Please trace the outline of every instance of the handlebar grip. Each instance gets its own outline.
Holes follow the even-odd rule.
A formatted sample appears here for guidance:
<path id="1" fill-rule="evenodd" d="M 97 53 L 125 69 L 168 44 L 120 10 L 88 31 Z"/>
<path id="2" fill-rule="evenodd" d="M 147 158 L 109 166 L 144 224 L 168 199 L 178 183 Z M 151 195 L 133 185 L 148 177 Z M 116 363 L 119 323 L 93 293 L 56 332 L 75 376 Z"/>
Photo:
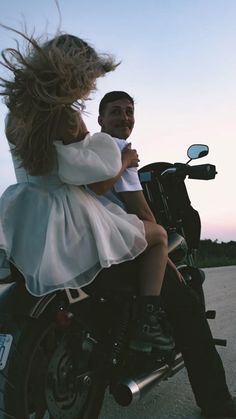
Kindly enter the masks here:
<path id="1" fill-rule="evenodd" d="M 187 174 L 190 179 L 196 179 L 207 180 L 214 179 L 217 173 L 215 165 L 208 164 L 204 164 L 202 165 L 188 166 L 188 172 Z"/>

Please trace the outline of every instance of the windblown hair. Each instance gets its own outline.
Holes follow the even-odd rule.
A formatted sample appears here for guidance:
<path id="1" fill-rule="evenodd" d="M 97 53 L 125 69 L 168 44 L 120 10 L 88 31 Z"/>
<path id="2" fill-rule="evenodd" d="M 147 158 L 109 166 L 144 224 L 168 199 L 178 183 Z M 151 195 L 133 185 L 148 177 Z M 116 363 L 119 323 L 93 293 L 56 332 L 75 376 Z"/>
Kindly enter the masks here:
<path id="1" fill-rule="evenodd" d="M 83 40 L 70 34 L 61 34 L 52 39 L 42 43 L 24 33 L 11 28 L 5 27 L 20 35 L 26 42 L 26 49 L 22 52 L 18 43 L 16 48 L 9 48 L 2 51 L 2 65 L 12 72 L 12 78 L 8 80 L 0 78 L 0 95 L 4 96 L 5 103 L 9 110 L 9 117 L 6 131 L 9 141 L 15 144 L 14 153 L 20 160 L 24 168 L 32 175 L 42 175 L 47 173 L 52 169 L 54 162 L 54 150 L 53 141 L 58 140 L 58 131 L 61 121 L 65 121 L 72 134 L 77 128 L 77 121 L 75 109 L 82 111 L 84 107 L 84 103 L 90 92 L 96 88 L 96 79 L 115 69 L 117 65 L 111 56 L 97 53 L 94 49 Z"/>
<path id="2" fill-rule="evenodd" d="M 108 103 L 109 103 L 122 99 L 127 99 L 133 106 L 134 104 L 134 100 L 127 92 L 123 91 L 111 91 L 107 93 L 104 96 L 101 100 L 99 106 L 99 114 L 100 116 L 104 116 L 105 111 Z"/>

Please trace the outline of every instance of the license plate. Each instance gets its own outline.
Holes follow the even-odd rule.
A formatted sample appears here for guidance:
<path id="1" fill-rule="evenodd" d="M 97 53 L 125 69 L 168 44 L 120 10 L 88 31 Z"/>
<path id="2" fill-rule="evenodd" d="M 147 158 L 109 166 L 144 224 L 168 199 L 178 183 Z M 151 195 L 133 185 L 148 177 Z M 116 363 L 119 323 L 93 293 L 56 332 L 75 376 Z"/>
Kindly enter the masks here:
<path id="1" fill-rule="evenodd" d="M 0 370 L 2 370 L 5 368 L 10 350 L 12 343 L 13 339 L 12 335 L 6 334 L 0 334 Z"/>

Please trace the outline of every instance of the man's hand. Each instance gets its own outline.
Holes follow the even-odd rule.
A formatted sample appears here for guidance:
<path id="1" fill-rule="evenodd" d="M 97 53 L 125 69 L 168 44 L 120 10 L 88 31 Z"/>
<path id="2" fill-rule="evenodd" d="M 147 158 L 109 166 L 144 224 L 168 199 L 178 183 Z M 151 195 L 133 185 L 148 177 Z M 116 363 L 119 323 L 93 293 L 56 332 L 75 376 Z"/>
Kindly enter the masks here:
<path id="1" fill-rule="evenodd" d="M 185 280 L 181 273 L 179 272 L 175 265 L 169 257 L 168 259 L 167 264 L 172 267 L 175 272 L 178 279 L 181 283 L 185 283 Z"/>
<path id="2" fill-rule="evenodd" d="M 133 167 L 138 167 L 139 165 L 139 157 L 136 150 L 131 148 L 131 143 L 130 143 L 123 149 L 122 154 L 122 164 L 123 166 L 123 163 L 126 168 Z"/>

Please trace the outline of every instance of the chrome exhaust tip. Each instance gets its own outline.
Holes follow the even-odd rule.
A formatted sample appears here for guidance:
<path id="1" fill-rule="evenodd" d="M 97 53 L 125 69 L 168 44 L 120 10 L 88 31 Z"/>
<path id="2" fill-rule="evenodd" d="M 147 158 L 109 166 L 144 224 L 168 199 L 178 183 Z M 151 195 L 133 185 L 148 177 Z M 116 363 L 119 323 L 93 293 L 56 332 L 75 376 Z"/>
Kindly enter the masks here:
<path id="1" fill-rule="evenodd" d="M 144 373 L 140 374 L 133 378 L 127 377 L 117 383 L 115 387 L 112 392 L 114 398 L 117 403 L 122 406 L 128 406 L 139 400 L 156 384 L 164 379 L 172 376 L 185 366 L 181 354 L 177 354 L 173 363 L 171 366 L 167 364 L 162 365 L 160 368 Z"/>

